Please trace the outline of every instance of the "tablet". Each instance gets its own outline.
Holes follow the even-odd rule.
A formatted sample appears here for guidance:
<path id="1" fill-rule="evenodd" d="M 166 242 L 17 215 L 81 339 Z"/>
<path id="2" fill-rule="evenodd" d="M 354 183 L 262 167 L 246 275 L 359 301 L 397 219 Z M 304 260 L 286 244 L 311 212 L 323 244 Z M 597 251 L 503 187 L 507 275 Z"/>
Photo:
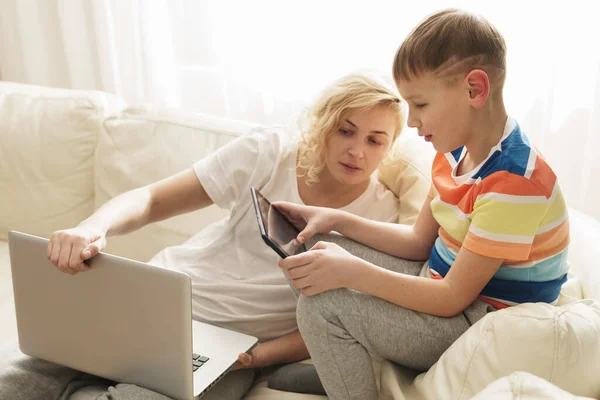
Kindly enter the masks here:
<path id="1" fill-rule="evenodd" d="M 266 244 L 272 248 L 280 257 L 285 258 L 289 256 L 298 254 L 306 251 L 305 246 L 297 241 L 297 237 L 300 232 L 293 224 L 256 189 L 252 186 L 251 190 L 252 198 L 261 235 Z"/>

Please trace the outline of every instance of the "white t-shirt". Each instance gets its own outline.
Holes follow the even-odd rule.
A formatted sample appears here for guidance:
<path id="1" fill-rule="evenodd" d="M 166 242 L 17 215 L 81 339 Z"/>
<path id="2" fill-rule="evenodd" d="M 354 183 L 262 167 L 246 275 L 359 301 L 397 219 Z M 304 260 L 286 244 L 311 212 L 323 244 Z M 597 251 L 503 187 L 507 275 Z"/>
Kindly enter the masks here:
<path id="1" fill-rule="evenodd" d="M 296 170 L 297 144 L 293 137 L 281 129 L 273 127 L 255 130 L 227 144 L 214 153 L 194 164 L 194 169 L 202 185 L 215 204 L 232 211 L 229 216 L 205 228 L 181 245 L 166 248 L 154 257 L 149 263 L 182 271 L 192 278 L 192 306 L 194 319 L 256 336 L 262 341 L 282 336 L 297 329 L 295 312 L 296 300 L 282 272 L 277 264 L 279 257 L 261 238 L 249 190 L 253 185 L 270 201 L 285 201 L 303 204 L 298 193 Z M 366 191 L 343 210 L 378 221 L 396 222 L 398 214 L 398 199 L 373 177 Z"/>

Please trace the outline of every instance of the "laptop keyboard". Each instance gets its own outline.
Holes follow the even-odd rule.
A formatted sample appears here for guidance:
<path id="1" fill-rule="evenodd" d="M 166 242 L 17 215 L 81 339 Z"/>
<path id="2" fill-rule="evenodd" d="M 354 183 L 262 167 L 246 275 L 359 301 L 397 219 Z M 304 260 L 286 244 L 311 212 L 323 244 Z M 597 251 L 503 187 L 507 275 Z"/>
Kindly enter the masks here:
<path id="1" fill-rule="evenodd" d="M 208 357 L 202 356 L 195 353 L 193 353 L 193 369 L 194 373 L 196 371 L 206 363 L 209 359 Z"/>

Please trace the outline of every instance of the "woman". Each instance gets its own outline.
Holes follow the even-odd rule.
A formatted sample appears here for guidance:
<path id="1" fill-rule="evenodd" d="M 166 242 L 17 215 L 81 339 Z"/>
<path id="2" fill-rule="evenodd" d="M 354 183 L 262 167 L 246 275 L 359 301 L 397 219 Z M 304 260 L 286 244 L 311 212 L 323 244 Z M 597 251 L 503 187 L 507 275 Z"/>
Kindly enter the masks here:
<path id="1" fill-rule="evenodd" d="M 127 192 L 111 200 L 75 228 L 56 232 L 51 237 L 47 253 L 48 259 L 64 272 L 74 274 L 88 270 L 84 261 L 94 256 L 104 248 L 107 236 L 125 234 L 148 224 L 214 204 L 231 210 L 228 217 L 206 228 L 183 244 L 165 249 L 152 258 L 151 263 L 183 271 L 191 276 L 193 317 L 198 320 L 259 337 L 260 344 L 249 354 L 240 354 L 237 370 L 230 373 L 203 398 L 240 399 L 251 386 L 260 367 L 293 362 L 308 358 L 308 352 L 297 329 L 295 312 L 296 298 L 277 265 L 278 256 L 263 243 L 258 231 L 250 194 L 250 186 L 257 187 L 269 200 L 341 209 L 360 216 L 380 221 L 396 222 L 398 213 L 398 199 L 372 176 L 400 133 L 403 118 L 400 98 L 394 86 L 375 74 L 362 72 L 343 77 L 324 90 L 305 116 L 299 140 L 280 128 L 266 128 L 254 130 L 194 164 L 192 168 L 150 185 Z M 138 391 L 139 398 L 150 398 L 153 393 L 141 388 L 120 384 L 110 390 Z M 104 383 L 92 395 L 88 387 L 86 394 L 94 399 L 107 390 Z M 75 396 L 84 396 L 80 390 Z"/>

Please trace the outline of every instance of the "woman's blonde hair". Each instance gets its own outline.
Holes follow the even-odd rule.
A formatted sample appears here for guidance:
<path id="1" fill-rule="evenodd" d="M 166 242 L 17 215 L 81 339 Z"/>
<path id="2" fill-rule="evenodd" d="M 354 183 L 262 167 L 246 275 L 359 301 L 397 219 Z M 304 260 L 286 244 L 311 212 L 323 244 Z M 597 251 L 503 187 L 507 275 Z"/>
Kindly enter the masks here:
<path id="1" fill-rule="evenodd" d="M 377 106 L 387 106 L 393 111 L 397 118 L 396 129 L 393 133 L 393 141 L 399 136 L 403 125 L 403 112 L 402 101 L 396 88 L 392 83 L 373 71 L 358 71 L 342 77 L 321 92 L 315 103 L 307 110 L 300 122 L 301 137 L 299 145 L 298 166 L 304 171 L 299 176 L 307 176 L 306 184 L 319 182 L 319 176 L 325 165 L 328 138 L 339 128 L 341 122 L 351 113 L 355 111 L 365 111 Z"/>

